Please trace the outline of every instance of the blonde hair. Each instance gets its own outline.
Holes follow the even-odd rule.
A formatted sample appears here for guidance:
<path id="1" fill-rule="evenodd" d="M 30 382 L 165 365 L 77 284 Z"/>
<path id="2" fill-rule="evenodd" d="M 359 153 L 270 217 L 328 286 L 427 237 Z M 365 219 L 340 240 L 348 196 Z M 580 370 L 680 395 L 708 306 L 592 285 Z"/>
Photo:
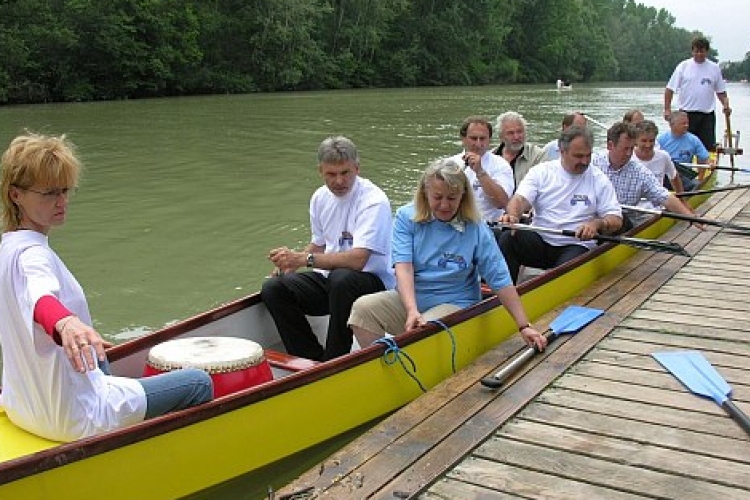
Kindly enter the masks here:
<path id="1" fill-rule="evenodd" d="M 11 198 L 9 189 L 13 186 L 23 189 L 28 189 L 35 185 L 41 188 L 76 188 L 82 166 L 75 154 L 75 146 L 67 140 L 65 135 L 59 136 L 49 136 L 28 132 L 13 139 L 8 148 L 3 154 L 0 163 L 2 170 L 2 178 L 0 185 L 3 207 L 2 222 L 5 231 L 16 230 L 20 223 L 21 216 L 19 208 Z"/>
<path id="2" fill-rule="evenodd" d="M 451 193 L 462 194 L 457 213 L 460 220 L 478 223 L 482 220 L 476 205 L 474 196 L 463 166 L 453 159 L 438 159 L 429 165 L 422 175 L 414 198 L 415 210 L 414 221 L 418 223 L 427 222 L 433 219 L 426 191 L 429 183 L 436 179 L 443 180 L 448 186 Z"/>

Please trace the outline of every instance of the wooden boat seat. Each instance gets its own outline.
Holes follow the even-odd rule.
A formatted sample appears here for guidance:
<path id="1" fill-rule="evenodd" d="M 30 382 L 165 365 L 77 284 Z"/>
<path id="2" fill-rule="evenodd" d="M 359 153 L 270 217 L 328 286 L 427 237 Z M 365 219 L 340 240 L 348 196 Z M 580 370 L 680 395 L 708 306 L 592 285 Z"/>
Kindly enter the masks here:
<path id="1" fill-rule="evenodd" d="M 283 352 L 274 350 L 266 349 L 264 353 L 268 362 L 271 366 L 292 372 L 296 372 L 311 368 L 319 364 L 318 361 L 296 356 Z"/>

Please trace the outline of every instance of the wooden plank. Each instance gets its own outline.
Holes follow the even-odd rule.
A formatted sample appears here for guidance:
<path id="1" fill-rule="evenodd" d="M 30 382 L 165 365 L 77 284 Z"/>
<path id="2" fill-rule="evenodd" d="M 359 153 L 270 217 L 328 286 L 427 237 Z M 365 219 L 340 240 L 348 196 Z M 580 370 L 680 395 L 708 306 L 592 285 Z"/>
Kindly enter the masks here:
<path id="1" fill-rule="evenodd" d="M 709 414 L 703 413 L 691 413 L 691 407 L 677 408 L 664 406 L 656 407 L 651 403 L 631 400 L 625 405 L 613 405 L 618 399 L 609 394 L 593 394 L 559 388 L 553 388 L 546 391 L 535 400 L 536 402 L 565 407 L 602 415 L 607 415 L 633 421 L 651 423 L 688 432 L 694 432 L 706 434 L 715 437 L 721 437 L 737 440 L 747 439 L 745 432 L 738 425 L 729 425 L 726 415 L 722 413 Z"/>
<path id="2" fill-rule="evenodd" d="M 675 333 L 670 332 L 618 327 L 599 347 L 603 349 L 624 350 L 649 355 L 655 350 L 663 346 L 678 349 L 693 349 L 709 352 L 713 354 L 706 354 L 713 363 L 722 366 L 735 366 L 739 368 L 748 368 L 746 357 L 750 357 L 750 344 L 742 341 L 736 341 L 736 337 L 725 338 L 710 335 L 710 329 L 704 337 L 694 334 L 686 335 L 682 332 Z"/>
<path id="3" fill-rule="evenodd" d="M 638 430 L 643 433 L 632 440 L 629 436 L 615 437 L 593 433 L 587 425 L 578 429 L 564 428 L 554 419 L 545 422 L 514 419 L 499 430 L 497 437 L 578 454 L 592 458 L 614 462 L 710 482 L 715 482 L 726 486 L 750 490 L 750 464 L 728 460 L 721 454 L 722 450 L 715 447 L 710 450 L 714 456 L 703 455 L 687 443 L 679 448 L 664 448 L 655 442 L 667 429 L 641 426 Z M 588 416 L 579 414 L 578 416 L 587 424 Z M 750 452 L 750 442 L 743 447 Z M 743 446 L 740 442 L 734 446 Z"/>
<path id="4" fill-rule="evenodd" d="M 741 330 L 717 329 L 712 325 L 708 326 L 690 325 L 683 323 L 671 323 L 671 324 L 655 322 L 652 318 L 638 318 L 628 317 L 622 321 L 621 326 L 629 329 L 646 331 L 653 330 L 664 333 L 670 333 L 687 337 L 701 337 L 718 339 L 733 342 L 738 342 L 738 338 L 747 332 Z M 658 329 L 654 327 L 658 326 Z"/>
<path id="5" fill-rule="evenodd" d="M 647 387 L 652 387 L 681 392 L 685 390 L 684 385 L 675 377 L 664 369 L 659 370 L 660 365 L 654 359 L 653 370 L 644 370 L 634 367 L 589 363 L 580 361 L 566 373 L 590 377 L 594 379 L 603 379 L 622 382 Z M 750 381 L 743 377 L 742 383 L 733 383 L 733 400 L 737 402 L 741 401 L 750 402 Z"/>
<path id="6" fill-rule="evenodd" d="M 568 429 L 588 434 L 593 439 L 600 436 L 632 441 L 642 444 L 648 444 L 676 451 L 693 453 L 700 456 L 726 459 L 750 467 L 750 445 L 734 438 L 705 433 L 697 429 L 686 429 L 673 426 L 673 416 L 654 412 L 652 407 L 644 408 L 633 408 L 630 402 L 613 402 L 609 400 L 606 414 L 591 410 L 600 408 L 600 404 L 590 404 L 583 408 L 575 408 L 538 402 L 529 405 L 518 417 L 498 431 L 504 433 L 525 421 L 544 423 L 560 429 Z M 725 422 L 706 417 L 700 425 L 713 426 Z M 541 437 L 547 437 L 547 432 L 555 434 L 552 429 L 547 429 Z M 684 412 L 679 412 L 679 418 L 684 418 Z M 644 421 L 642 417 L 651 418 L 652 421 Z M 664 455 L 669 457 L 671 452 L 664 451 Z"/>
<path id="7" fill-rule="evenodd" d="M 745 302 L 740 295 L 745 292 L 746 287 L 739 285 L 724 285 L 708 284 L 692 281 L 682 280 L 681 276 L 677 276 L 664 285 L 655 295 L 663 294 L 678 295 L 697 300 L 685 303 L 689 305 L 698 305 L 703 303 L 699 300 L 702 298 L 718 296 L 725 298 L 732 304 Z"/>
<path id="8" fill-rule="evenodd" d="M 452 499 L 475 500 L 491 499 L 503 500 L 507 499 L 512 500 L 524 498 L 520 496 L 504 493 L 477 485 L 451 479 L 444 479 L 437 482 L 430 491 L 420 495 L 420 500 L 441 500 Z M 399 498 L 399 492 L 394 491 L 393 498 Z M 406 499 L 406 492 L 402 496 Z"/>
<path id="9" fill-rule="evenodd" d="M 651 297 L 647 304 L 644 304 L 644 308 L 651 309 L 653 304 L 659 304 L 659 307 L 671 307 L 673 310 L 677 308 L 691 308 L 695 306 L 699 306 L 701 315 L 719 316 L 723 316 L 737 312 L 746 313 L 750 312 L 750 303 L 738 294 L 733 297 L 729 296 L 719 297 L 713 294 L 709 295 L 705 293 L 705 290 L 694 290 L 692 287 L 685 291 L 679 290 L 672 288 L 667 289 L 663 288 Z"/>
<path id="10" fill-rule="evenodd" d="M 725 303 L 721 304 L 720 297 L 715 300 L 717 307 L 712 307 L 709 301 L 701 301 L 700 307 L 700 311 L 687 311 L 687 305 L 680 301 L 677 303 L 683 306 L 682 309 L 686 310 L 682 317 L 687 316 L 688 320 L 686 323 L 693 323 L 693 315 L 699 316 L 702 319 L 709 321 L 712 319 L 717 319 L 721 320 L 726 319 L 748 319 L 750 312 L 731 307 L 731 304 Z M 673 313 L 678 309 L 673 302 L 664 301 L 659 297 L 653 297 L 639 309 L 643 311 L 666 312 Z"/>
<path id="11" fill-rule="evenodd" d="M 631 314 L 629 319 L 637 319 L 649 321 L 659 325 L 663 329 L 671 331 L 674 328 L 680 328 L 676 325 L 687 325 L 693 327 L 696 336 L 708 336 L 718 338 L 723 338 L 729 340 L 737 336 L 737 332 L 743 332 L 747 331 L 747 320 L 743 321 L 739 319 L 727 318 L 717 318 L 705 319 L 699 314 L 687 315 L 683 312 L 652 311 L 645 309 L 640 309 Z M 630 325 L 624 321 L 625 327 Z"/>
<path id="12" fill-rule="evenodd" d="M 597 379 L 593 380 L 588 377 L 578 376 L 574 374 L 569 374 L 555 382 L 556 387 L 587 393 L 608 396 L 615 395 L 619 399 L 642 402 L 660 406 L 678 408 L 715 415 L 724 415 L 729 422 L 729 418 L 717 404 L 710 400 L 696 396 L 686 390 L 682 391 L 673 391 L 641 386 L 637 386 L 624 382 Z M 740 402 L 736 405 L 745 412 L 750 412 L 750 405 Z"/>
<path id="13" fill-rule="evenodd" d="M 487 499 L 493 499 L 498 495 L 505 495 L 514 493 L 525 498 L 535 498 L 561 500 L 578 500 L 586 498 L 616 500 L 629 500 L 643 497 L 632 493 L 628 493 L 587 483 L 570 478 L 555 476 L 544 472 L 540 472 L 493 461 L 476 458 L 471 458 L 460 464 L 447 475 L 447 479 L 464 483 L 468 481 L 482 484 L 486 490 L 490 490 L 492 494 L 480 498 Z M 444 499 L 465 499 L 460 490 L 454 489 L 456 494 L 440 497 Z M 440 490 L 443 481 L 438 481 L 426 494 Z M 420 499 L 432 497 L 420 495 Z"/>
<path id="14" fill-rule="evenodd" d="M 641 468 L 626 464 L 600 460 L 570 452 L 504 438 L 496 437 L 482 444 L 473 455 L 489 460 L 563 477 L 572 478 L 592 484 L 635 494 L 649 495 L 662 498 L 729 499 L 746 500 L 748 496 L 747 490 L 722 485 L 698 479 Z M 492 476 L 482 478 L 483 482 L 492 486 Z"/>
<path id="15" fill-rule="evenodd" d="M 664 369 L 660 366 L 655 366 L 653 362 L 655 360 L 649 355 L 637 354 L 626 352 L 620 352 L 607 350 L 603 348 L 599 348 L 589 353 L 581 362 L 585 361 L 587 362 L 630 367 L 648 371 L 663 371 Z M 750 372 L 746 369 L 740 369 L 714 365 L 731 386 L 736 384 L 745 385 L 750 384 Z"/>

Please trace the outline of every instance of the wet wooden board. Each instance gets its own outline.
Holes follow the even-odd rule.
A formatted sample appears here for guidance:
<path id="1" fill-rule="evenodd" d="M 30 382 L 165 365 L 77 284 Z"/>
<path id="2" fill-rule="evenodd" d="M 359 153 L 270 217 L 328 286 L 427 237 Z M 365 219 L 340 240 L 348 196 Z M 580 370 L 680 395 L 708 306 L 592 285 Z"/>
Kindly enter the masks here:
<path id="1" fill-rule="evenodd" d="M 508 341 L 387 419 L 282 490 L 281 494 L 314 485 L 314 498 L 626 498 L 653 497 L 674 498 L 750 498 L 750 441 L 747 436 L 716 404 L 690 394 L 650 356 L 652 352 L 675 349 L 700 349 L 734 388 L 736 405 L 750 413 L 750 363 L 744 362 L 750 352 L 746 326 L 750 317 L 750 301 L 743 300 L 750 291 L 750 279 L 743 279 L 746 266 L 736 264 L 750 258 L 750 239 L 724 236 L 712 229 L 700 232 L 681 223 L 669 233 L 695 256 L 691 259 L 643 252 L 577 297 L 576 303 L 606 309 L 607 314 L 575 336 L 563 336 L 542 359 L 533 360 L 516 381 L 497 393 L 481 387 L 477 381 L 494 371 L 521 347 L 520 342 Z M 715 197 L 707 204 L 709 216 L 730 220 L 750 201 L 750 196 L 736 191 Z M 561 309 L 543 318 L 549 323 Z M 706 304 L 696 315 L 694 304 Z"/>

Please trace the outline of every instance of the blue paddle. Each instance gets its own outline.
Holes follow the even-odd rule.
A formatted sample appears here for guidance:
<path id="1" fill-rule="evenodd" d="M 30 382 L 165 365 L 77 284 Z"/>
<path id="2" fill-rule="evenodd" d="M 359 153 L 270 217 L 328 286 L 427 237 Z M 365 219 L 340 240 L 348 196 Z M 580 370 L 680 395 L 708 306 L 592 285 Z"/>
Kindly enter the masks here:
<path id="1" fill-rule="evenodd" d="M 750 435 L 750 418 L 737 407 L 729 398 L 732 389 L 729 385 L 702 354 L 696 351 L 673 351 L 661 353 L 652 353 L 653 357 L 695 394 L 710 398 L 725 409 L 725 411 Z"/>
<path id="2" fill-rule="evenodd" d="M 567 333 L 575 333 L 603 314 L 604 310 L 578 306 L 569 306 L 549 324 L 549 329 L 544 333 L 548 333 L 547 338 L 549 344 L 562 334 Z M 535 355 L 539 351 L 534 347 L 528 347 L 522 352 L 513 359 L 513 360 L 492 376 L 483 378 L 481 384 L 489 388 L 495 389 L 501 387 L 508 377 Z"/>

